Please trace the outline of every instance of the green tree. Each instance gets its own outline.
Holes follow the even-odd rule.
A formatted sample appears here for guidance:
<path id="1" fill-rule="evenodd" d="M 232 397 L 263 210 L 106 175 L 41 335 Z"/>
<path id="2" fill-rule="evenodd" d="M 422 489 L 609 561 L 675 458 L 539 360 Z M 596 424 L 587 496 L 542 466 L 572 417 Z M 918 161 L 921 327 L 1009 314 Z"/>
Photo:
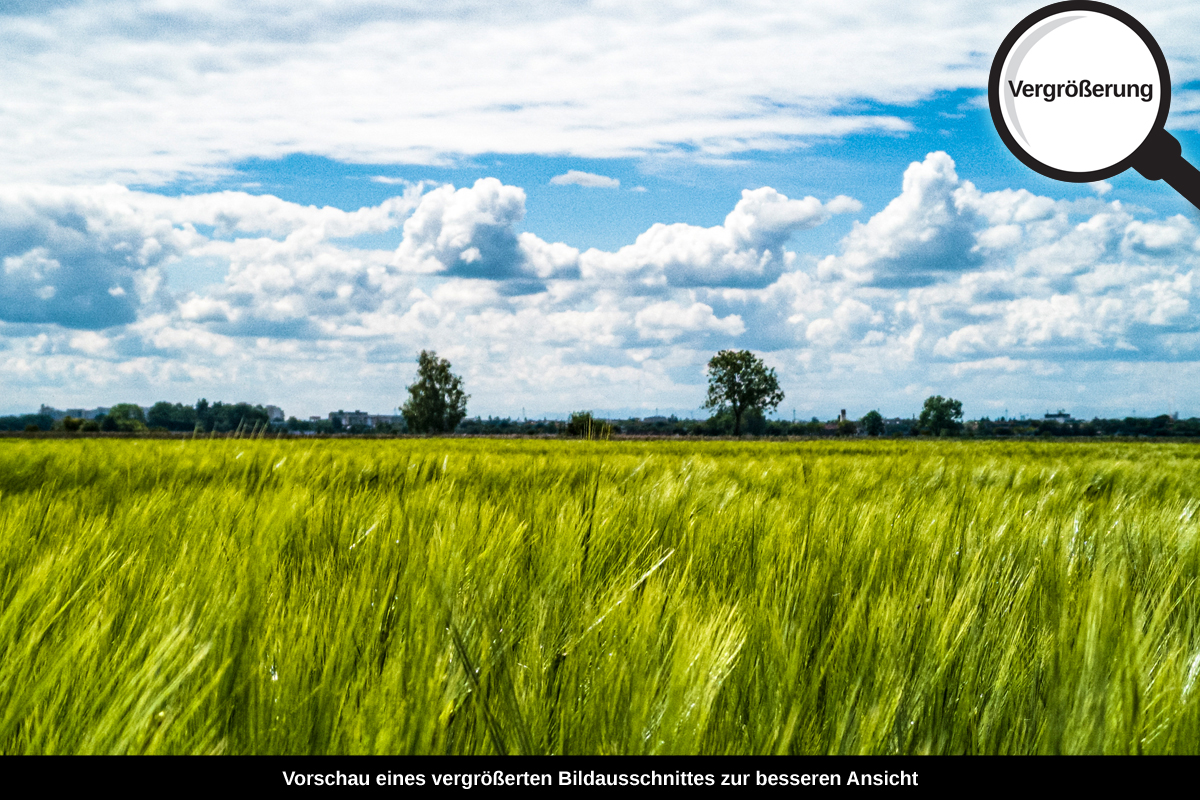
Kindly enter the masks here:
<path id="1" fill-rule="evenodd" d="M 861 423 L 869 436 L 878 436 L 884 433 L 885 427 L 883 419 L 880 413 L 876 410 L 872 410 L 862 418 Z"/>
<path id="2" fill-rule="evenodd" d="M 591 411 L 571 412 L 567 426 L 567 433 L 571 436 L 577 436 L 587 439 L 609 439 L 613 432 L 613 426 L 605 420 L 595 418 Z"/>
<path id="3" fill-rule="evenodd" d="M 401 410 L 409 430 L 416 433 L 437 432 L 452 432 L 466 415 L 466 401 L 470 397 L 463 392 L 461 378 L 451 373 L 451 364 L 445 359 L 439 359 L 434 351 L 423 350 L 419 356 L 416 382 L 408 387 L 409 398 L 403 405 Z"/>
<path id="4" fill-rule="evenodd" d="M 172 431 L 193 431 L 196 426 L 197 418 L 195 409 L 180 403 L 172 404 L 164 400 L 153 404 L 146 417 L 146 424 L 153 428 L 157 427 Z"/>
<path id="5" fill-rule="evenodd" d="M 933 435 L 950 435 L 959 431 L 962 426 L 962 406 L 960 401 L 950 398 L 945 398 L 939 395 L 927 398 L 919 418 L 919 427 L 928 430 Z"/>
<path id="6" fill-rule="evenodd" d="M 109 409 L 108 415 L 119 421 L 123 420 L 140 422 L 144 424 L 146 420 L 145 414 L 143 410 L 139 405 L 131 403 L 121 403 L 115 405 Z"/>
<path id="7" fill-rule="evenodd" d="M 110 408 L 107 417 L 107 425 L 102 427 L 106 430 L 116 430 L 126 432 L 142 431 L 146 429 L 146 419 L 144 411 L 139 405 L 131 403 L 121 403 Z"/>
<path id="8" fill-rule="evenodd" d="M 784 393 L 780 388 L 773 368 L 766 367 L 762 360 L 746 350 L 724 350 L 717 353 L 708 363 L 709 387 L 704 408 L 717 409 L 718 413 L 727 409 L 732 413 L 734 422 L 734 436 L 740 436 L 743 417 L 748 410 L 755 409 L 761 412 L 776 408 L 784 398 Z"/>

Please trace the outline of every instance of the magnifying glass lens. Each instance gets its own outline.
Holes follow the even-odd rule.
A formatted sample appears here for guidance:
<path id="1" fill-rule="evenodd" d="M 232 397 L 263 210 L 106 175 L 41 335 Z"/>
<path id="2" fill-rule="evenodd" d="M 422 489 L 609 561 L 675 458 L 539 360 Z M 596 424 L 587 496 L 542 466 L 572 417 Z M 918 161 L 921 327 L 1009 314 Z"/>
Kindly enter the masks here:
<path id="1" fill-rule="evenodd" d="M 1138 32 L 1111 14 L 1075 8 L 1046 16 L 1029 26 L 1011 44 L 999 68 L 998 100 L 1003 127 L 1028 164 L 1044 173 L 1063 180 L 1095 180 L 1125 169 L 1131 156 L 1161 122 L 1160 113 L 1171 96 L 1162 58 Z"/>
<path id="2" fill-rule="evenodd" d="M 988 84 L 989 108 L 998 133 L 1010 151 L 1028 167 L 1052 179 L 1080 183 L 1110 178 L 1132 167 L 1148 180 L 1163 180 L 1200 209 L 1200 171 L 1183 157 L 1180 143 L 1164 129 L 1170 106 L 1171 82 L 1165 57 L 1149 31 L 1128 13 L 1096 0 L 1062 0 L 1031 13 L 1008 34 L 994 58 Z"/>

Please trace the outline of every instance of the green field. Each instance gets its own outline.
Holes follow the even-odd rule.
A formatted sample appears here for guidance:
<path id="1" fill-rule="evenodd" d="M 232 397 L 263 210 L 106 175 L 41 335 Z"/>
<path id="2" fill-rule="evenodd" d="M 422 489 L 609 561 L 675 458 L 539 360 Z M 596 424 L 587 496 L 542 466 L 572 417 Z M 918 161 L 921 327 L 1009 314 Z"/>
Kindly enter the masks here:
<path id="1" fill-rule="evenodd" d="M 1194 444 L 911 442 L 700 443 L 460 440 L 314 441 L 0 440 L 0 753 L 805 753 L 1200 753 L 1200 446 Z"/>

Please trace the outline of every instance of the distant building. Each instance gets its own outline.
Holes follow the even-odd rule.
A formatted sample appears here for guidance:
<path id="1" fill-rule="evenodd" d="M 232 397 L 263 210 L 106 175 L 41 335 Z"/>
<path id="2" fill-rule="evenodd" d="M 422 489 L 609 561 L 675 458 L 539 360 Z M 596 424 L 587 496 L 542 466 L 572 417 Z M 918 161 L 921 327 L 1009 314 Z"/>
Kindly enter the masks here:
<path id="1" fill-rule="evenodd" d="M 285 423 L 285 414 L 282 408 L 274 405 L 269 405 L 264 408 L 268 414 L 268 421 L 271 423 Z"/>
<path id="2" fill-rule="evenodd" d="M 339 421 L 342 427 L 347 428 L 354 426 L 361 426 L 365 427 L 369 425 L 369 413 L 358 410 L 352 412 L 348 412 L 341 410 L 337 411 L 328 413 L 328 418 L 330 422 Z"/>
<path id="3" fill-rule="evenodd" d="M 402 415 L 379 414 L 371 414 L 362 410 L 349 411 L 340 410 L 331 412 L 326 417 L 314 416 L 308 418 L 311 423 L 319 423 L 327 421 L 331 423 L 338 422 L 342 428 L 349 428 L 354 426 L 372 428 L 384 426 L 401 426 L 405 423 Z"/>
<path id="4" fill-rule="evenodd" d="M 838 419 L 824 424 L 824 430 L 829 431 L 837 431 L 839 428 L 839 424 L 847 421 L 846 410 L 841 408 Z"/>
<path id="5" fill-rule="evenodd" d="M 42 404 L 37 414 L 51 417 L 55 421 L 61 420 L 68 416 L 73 418 L 89 420 L 93 420 L 106 415 L 110 412 L 110 407 L 98 407 L 94 409 L 89 409 L 75 408 L 63 410 L 58 409 Z"/>
<path id="6" fill-rule="evenodd" d="M 1044 420 L 1062 423 L 1072 422 L 1072 416 L 1068 413 L 1061 409 L 1056 413 L 1052 414 L 1047 412 L 1044 416 Z"/>

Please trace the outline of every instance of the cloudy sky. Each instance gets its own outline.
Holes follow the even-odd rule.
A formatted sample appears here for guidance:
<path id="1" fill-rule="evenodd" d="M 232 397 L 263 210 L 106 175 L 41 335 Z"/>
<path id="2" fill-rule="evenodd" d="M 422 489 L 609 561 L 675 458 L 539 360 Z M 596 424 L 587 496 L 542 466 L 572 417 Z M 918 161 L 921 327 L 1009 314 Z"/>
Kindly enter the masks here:
<path id="1" fill-rule="evenodd" d="M 720 348 L 752 349 L 776 369 L 786 394 L 781 416 L 914 415 L 930 393 L 961 398 L 968 418 L 1067 410 L 1080 416 L 1200 412 L 1200 215 L 1168 187 L 1128 172 L 1097 185 L 1057 183 L 1030 172 L 1003 148 L 986 108 L 986 72 L 1004 34 L 1041 3 L 919 2 L 494 2 L 9 0 L 0 12 L 0 413 L 133 402 L 217 400 L 273 403 L 302 418 L 340 408 L 387 412 L 401 403 L 421 349 L 436 349 L 465 378 L 471 415 L 702 414 L 706 361 Z M 1200 5 L 1165 1 L 1121 4 L 1157 36 L 1175 84 L 1169 128 L 1200 164 Z"/>

